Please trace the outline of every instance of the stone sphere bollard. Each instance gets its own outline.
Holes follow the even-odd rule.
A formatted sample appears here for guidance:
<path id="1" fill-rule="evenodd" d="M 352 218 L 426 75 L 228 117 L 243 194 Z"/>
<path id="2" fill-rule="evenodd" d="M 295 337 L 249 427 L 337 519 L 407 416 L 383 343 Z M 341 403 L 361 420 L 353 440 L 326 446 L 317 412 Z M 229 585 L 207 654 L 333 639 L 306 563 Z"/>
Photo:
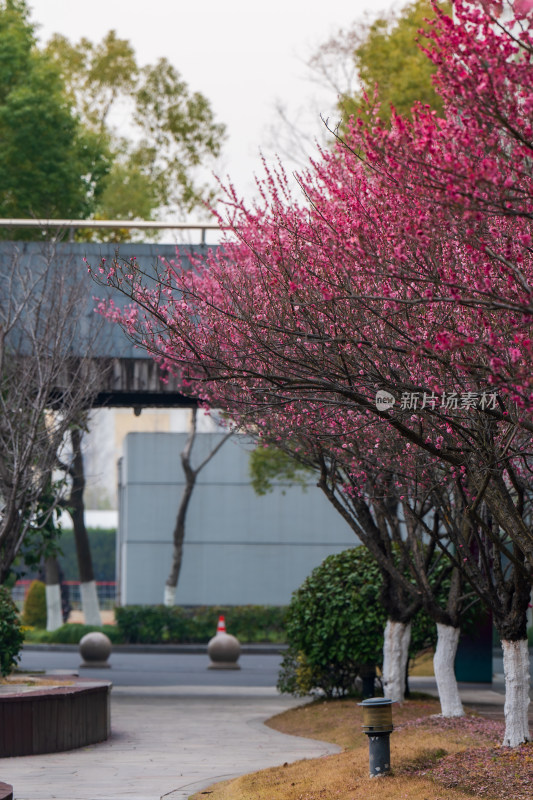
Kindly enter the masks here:
<path id="1" fill-rule="evenodd" d="M 110 668 L 110 664 L 106 662 L 111 652 L 112 647 L 110 639 L 104 634 L 100 632 L 91 632 L 82 637 L 79 643 L 79 651 L 84 661 L 80 665 L 81 668 Z"/>
<path id="2" fill-rule="evenodd" d="M 208 643 L 207 649 L 211 662 L 208 667 L 210 669 L 240 669 L 240 665 L 237 663 L 240 653 L 240 643 L 236 637 L 225 632 L 218 632 Z"/>

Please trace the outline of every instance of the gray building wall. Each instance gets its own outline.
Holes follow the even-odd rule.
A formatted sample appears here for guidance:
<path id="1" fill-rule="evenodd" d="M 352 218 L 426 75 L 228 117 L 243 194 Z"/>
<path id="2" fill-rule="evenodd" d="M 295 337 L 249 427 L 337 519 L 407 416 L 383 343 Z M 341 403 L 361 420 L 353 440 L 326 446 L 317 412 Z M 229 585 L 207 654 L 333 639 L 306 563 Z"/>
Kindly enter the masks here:
<path id="1" fill-rule="evenodd" d="M 200 474 L 189 508 L 182 568 L 176 598 L 177 604 L 192 605 L 288 604 L 292 592 L 325 557 L 357 544 L 357 538 L 315 485 L 311 484 L 305 493 L 300 487 L 274 486 L 274 493 L 259 497 L 253 492 L 248 475 L 248 453 L 251 445 L 238 435 L 226 443 Z M 118 578 L 121 604 L 161 604 L 172 557 L 172 532 L 184 481 L 179 458 L 187 434 L 173 433 L 133 433 L 126 436 L 119 486 Z M 205 433 L 197 436 L 192 458 L 193 466 L 199 464 L 223 434 Z"/>

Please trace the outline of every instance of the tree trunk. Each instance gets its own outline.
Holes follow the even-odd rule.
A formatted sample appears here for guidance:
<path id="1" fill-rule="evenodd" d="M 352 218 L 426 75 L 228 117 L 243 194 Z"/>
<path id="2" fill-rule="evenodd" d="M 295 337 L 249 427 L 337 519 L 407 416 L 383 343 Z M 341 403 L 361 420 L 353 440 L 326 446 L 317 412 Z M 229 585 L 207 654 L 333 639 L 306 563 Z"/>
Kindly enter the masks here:
<path id="1" fill-rule="evenodd" d="M 72 484 L 69 500 L 69 511 L 72 518 L 80 582 L 80 589 L 82 609 L 86 625 L 101 626 L 102 622 L 100 613 L 96 583 L 95 583 L 89 539 L 85 525 L 83 493 L 85 486 L 83 459 L 81 448 L 82 435 L 79 427 L 73 427 L 71 431 L 71 440 L 73 452 L 73 463 L 70 472 Z"/>
<path id="2" fill-rule="evenodd" d="M 63 625 L 62 604 L 60 579 L 58 562 L 56 556 L 51 556 L 46 559 L 45 566 L 46 592 L 47 622 L 46 627 L 47 631 L 54 631 Z"/>
<path id="3" fill-rule="evenodd" d="M 96 583 L 94 580 L 80 584 L 80 591 L 81 603 L 85 625 L 101 626 L 102 622 Z"/>
<path id="4" fill-rule="evenodd" d="M 194 489 L 197 477 L 200 472 L 216 454 L 226 441 L 233 435 L 234 431 L 231 431 L 225 435 L 207 456 L 201 464 L 194 470 L 191 464 L 191 454 L 197 431 L 197 407 L 191 411 L 191 425 L 185 445 L 180 455 L 183 470 L 185 477 L 185 484 L 180 503 L 173 533 L 173 553 L 171 569 L 164 590 L 164 606 L 170 606 L 174 605 L 177 586 L 183 558 L 183 550 L 186 528 L 186 517 L 189 505 Z"/>
<path id="5" fill-rule="evenodd" d="M 411 632 L 411 623 L 403 623 L 389 619 L 386 625 L 384 635 L 383 660 L 383 676 L 384 696 L 396 702 L 404 702 L 405 676 Z"/>
<path id="6" fill-rule="evenodd" d="M 195 440 L 197 427 L 197 409 L 193 408 L 191 416 L 191 427 L 184 448 L 180 455 L 183 470 L 185 477 L 185 483 L 176 519 L 173 535 L 173 552 L 171 569 L 164 590 L 164 605 L 169 606 L 174 605 L 176 589 L 182 564 L 186 517 L 188 508 L 196 482 L 197 472 L 192 469 L 190 459 L 192 448 Z"/>
<path id="7" fill-rule="evenodd" d="M 504 708 L 506 728 L 503 742 L 503 746 L 516 747 L 530 740 L 528 717 L 530 675 L 528 642 L 526 638 L 516 641 L 502 640 L 505 683 L 505 704 Z"/>
<path id="8" fill-rule="evenodd" d="M 196 480 L 196 475 L 192 470 L 186 473 L 186 483 L 183 491 L 174 529 L 173 534 L 173 553 L 171 570 L 165 586 L 164 597 L 164 604 L 168 606 L 174 605 L 175 595 L 183 558 L 183 547 L 185 535 L 185 523 L 187 511 L 194 488 Z"/>
<path id="9" fill-rule="evenodd" d="M 443 717 L 459 717 L 464 715 L 464 711 L 460 697 L 454 670 L 454 665 L 460 633 L 460 628 L 437 623 L 438 640 L 433 663 L 441 707 L 441 713 Z"/>

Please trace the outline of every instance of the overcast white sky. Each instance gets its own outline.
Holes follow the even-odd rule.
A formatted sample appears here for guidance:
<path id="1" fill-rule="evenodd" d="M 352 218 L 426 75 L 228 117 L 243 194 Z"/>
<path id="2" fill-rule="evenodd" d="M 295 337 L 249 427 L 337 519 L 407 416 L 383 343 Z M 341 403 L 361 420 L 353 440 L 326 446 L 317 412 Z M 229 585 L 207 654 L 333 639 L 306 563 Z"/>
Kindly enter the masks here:
<path id="1" fill-rule="evenodd" d="M 187 0 L 91 0 L 84 2 L 69 0 L 28 0 L 39 38 L 44 42 L 55 32 L 64 34 L 73 42 L 84 36 L 92 41 L 99 41 L 111 29 L 115 29 L 120 37 L 131 40 L 141 64 L 152 63 L 164 55 L 170 60 L 193 90 L 201 91 L 209 98 L 218 120 L 224 122 L 228 129 L 228 139 L 220 169 L 221 178 L 229 175 L 241 194 L 248 196 L 253 192 L 253 174 L 261 172 L 259 149 L 267 147 L 272 140 L 270 130 L 276 119 L 274 110 L 276 101 L 283 101 L 290 114 L 297 116 L 302 105 L 309 110 L 309 120 L 306 125 L 313 136 L 321 134 L 320 112 L 334 117 L 335 96 L 319 90 L 310 82 L 303 62 L 318 46 L 341 27 L 345 28 L 367 11 L 374 12 L 403 5 L 402 0 L 313 0 L 272 0 L 268 3 L 257 4 L 248 0 Z"/>

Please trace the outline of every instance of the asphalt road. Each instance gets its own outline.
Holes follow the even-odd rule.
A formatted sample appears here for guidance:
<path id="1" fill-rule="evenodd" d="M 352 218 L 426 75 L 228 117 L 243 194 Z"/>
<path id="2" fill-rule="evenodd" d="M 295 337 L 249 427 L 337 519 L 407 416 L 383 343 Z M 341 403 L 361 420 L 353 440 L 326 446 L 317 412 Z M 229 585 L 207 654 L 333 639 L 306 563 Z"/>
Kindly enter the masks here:
<path id="1" fill-rule="evenodd" d="M 241 654 L 239 662 L 241 670 L 208 670 L 210 661 L 206 653 L 126 651 L 115 648 L 109 659 L 110 669 L 80 669 L 81 658 L 76 647 L 41 649 L 24 647 L 19 668 L 25 671 L 55 671 L 60 670 L 79 671 L 80 676 L 112 681 L 115 686 L 163 686 L 275 687 L 282 657 L 276 653 Z M 494 687 L 503 681 L 503 660 L 500 648 L 495 648 L 493 654 Z M 530 651 L 531 676 L 533 677 L 533 652 Z"/>
<path id="2" fill-rule="evenodd" d="M 110 668 L 106 669 L 80 668 L 81 658 L 77 649 L 62 650 L 58 649 L 38 650 L 24 647 L 18 669 L 25 671 L 43 670 L 48 671 L 66 670 L 79 672 L 80 677 L 111 681 L 116 686 L 171 686 L 272 687 L 276 685 L 281 656 L 277 654 L 265 654 L 241 655 L 238 662 L 242 669 L 237 670 L 218 670 L 208 669 L 210 661 L 207 654 L 144 652 L 126 652 L 114 650 L 109 659 Z"/>

